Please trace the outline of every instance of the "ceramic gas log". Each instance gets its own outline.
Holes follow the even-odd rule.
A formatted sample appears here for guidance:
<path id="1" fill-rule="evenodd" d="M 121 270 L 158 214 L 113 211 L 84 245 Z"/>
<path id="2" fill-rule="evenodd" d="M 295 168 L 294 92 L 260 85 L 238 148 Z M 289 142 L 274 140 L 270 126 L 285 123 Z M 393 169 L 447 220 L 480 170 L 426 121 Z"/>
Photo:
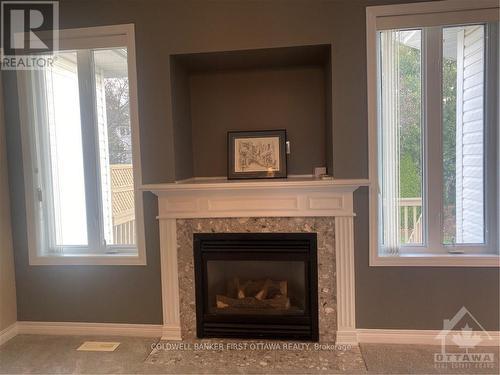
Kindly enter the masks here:
<path id="1" fill-rule="evenodd" d="M 275 281 L 270 279 L 252 280 L 247 280 L 241 283 L 239 278 L 235 277 L 228 281 L 227 286 L 227 291 L 225 295 L 216 295 L 216 305 L 218 309 L 222 309 L 222 312 L 230 312 L 240 310 L 247 312 L 281 313 L 291 308 L 290 300 L 287 295 L 288 283 L 286 280 L 280 281 Z"/>

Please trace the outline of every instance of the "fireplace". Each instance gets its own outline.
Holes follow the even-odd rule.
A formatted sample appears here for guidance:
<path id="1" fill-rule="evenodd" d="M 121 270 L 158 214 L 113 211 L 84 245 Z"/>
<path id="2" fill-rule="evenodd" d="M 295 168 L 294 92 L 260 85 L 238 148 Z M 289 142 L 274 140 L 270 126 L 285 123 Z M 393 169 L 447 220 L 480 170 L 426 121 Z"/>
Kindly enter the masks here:
<path id="1" fill-rule="evenodd" d="M 194 234 L 194 251 L 197 334 L 198 338 L 213 337 L 291 339 L 318 341 L 318 292 L 317 269 L 317 242 L 316 233 L 212 233 L 210 234 Z"/>

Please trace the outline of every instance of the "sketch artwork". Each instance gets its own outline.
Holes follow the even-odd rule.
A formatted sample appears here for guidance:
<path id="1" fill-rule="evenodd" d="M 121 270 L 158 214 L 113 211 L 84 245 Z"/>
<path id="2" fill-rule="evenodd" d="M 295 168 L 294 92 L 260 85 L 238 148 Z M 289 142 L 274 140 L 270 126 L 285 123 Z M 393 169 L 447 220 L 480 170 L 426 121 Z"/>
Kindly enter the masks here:
<path id="1" fill-rule="evenodd" d="M 235 153 L 235 172 L 271 172 L 278 171 L 280 166 L 280 152 L 279 137 L 261 137 L 257 138 L 241 138 L 235 139 L 235 145 L 234 149 Z"/>

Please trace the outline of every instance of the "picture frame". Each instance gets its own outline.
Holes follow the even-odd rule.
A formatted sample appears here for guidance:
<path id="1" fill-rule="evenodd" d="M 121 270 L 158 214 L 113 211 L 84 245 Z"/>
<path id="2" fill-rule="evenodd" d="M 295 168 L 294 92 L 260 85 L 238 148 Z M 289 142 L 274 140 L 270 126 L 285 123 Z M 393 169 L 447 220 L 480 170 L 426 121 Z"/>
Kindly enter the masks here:
<path id="1" fill-rule="evenodd" d="M 286 144 L 287 138 L 285 129 L 278 129 L 276 130 L 248 131 L 229 131 L 227 138 L 228 143 L 227 147 L 228 151 L 228 179 L 258 179 L 287 178 Z"/>

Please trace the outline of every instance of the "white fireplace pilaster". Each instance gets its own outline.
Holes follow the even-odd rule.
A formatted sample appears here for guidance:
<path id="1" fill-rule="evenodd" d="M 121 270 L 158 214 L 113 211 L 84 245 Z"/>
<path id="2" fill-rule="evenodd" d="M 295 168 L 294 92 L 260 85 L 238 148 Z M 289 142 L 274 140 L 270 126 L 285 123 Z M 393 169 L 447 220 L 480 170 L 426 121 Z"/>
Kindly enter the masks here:
<path id="1" fill-rule="evenodd" d="M 337 298 L 337 335 L 336 342 L 340 344 L 357 344 L 357 340 L 355 316 L 355 296 L 354 241 L 353 216 L 348 216 L 344 217 L 340 216 L 335 218 L 335 242 L 336 264 Z"/>
<path id="2" fill-rule="evenodd" d="M 159 219 L 160 237 L 161 276 L 162 288 L 163 325 L 163 332 L 162 339 L 177 340 L 181 340 L 181 329 L 179 293 L 178 267 L 177 254 L 177 230 L 176 219 Z"/>

